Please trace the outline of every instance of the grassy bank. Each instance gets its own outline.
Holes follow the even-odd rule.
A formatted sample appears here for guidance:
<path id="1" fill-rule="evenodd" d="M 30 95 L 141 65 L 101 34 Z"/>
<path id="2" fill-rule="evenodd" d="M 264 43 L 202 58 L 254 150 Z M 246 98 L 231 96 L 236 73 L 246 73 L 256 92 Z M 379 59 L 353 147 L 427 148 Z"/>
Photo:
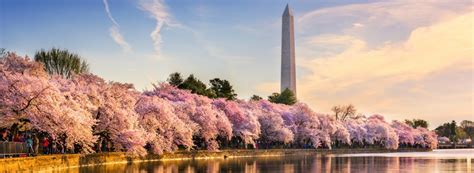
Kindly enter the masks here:
<path id="1" fill-rule="evenodd" d="M 75 167 L 101 165 L 102 164 L 119 164 L 137 162 L 142 162 L 162 160 L 178 160 L 223 158 L 242 157 L 261 157 L 270 156 L 293 155 L 335 154 L 362 153 L 404 152 L 415 152 L 430 151 L 426 149 L 402 149 L 396 150 L 376 149 L 370 148 L 372 149 L 335 149 L 331 150 L 323 149 L 281 149 L 259 150 L 232 150 L 210 151 L 180 151 L 172 153 L 167 153 L 160 155 L 149 155 L 145 157 L 136 157 L 128 156 L 124 153 L 117 152 L 109 153 L 101 153 L 86 155 L 74 154 L 52 155 L 48 155 L 32 157 L 10 158 L 0 159 L 0 172 L 21 171 L 34 171 L 57 170 Z"/>

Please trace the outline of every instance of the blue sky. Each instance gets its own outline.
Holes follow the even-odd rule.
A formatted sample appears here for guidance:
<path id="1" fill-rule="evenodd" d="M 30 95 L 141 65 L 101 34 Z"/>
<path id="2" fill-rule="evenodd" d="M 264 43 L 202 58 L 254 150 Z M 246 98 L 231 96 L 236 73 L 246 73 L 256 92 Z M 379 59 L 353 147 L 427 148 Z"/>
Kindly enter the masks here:
<path id="1" fill-rule="evenodd" d="M 195 0 L 107 0 L 1 0 L 0 5 L 0 46 L 23 55 L 33 56 L 35 51 L 44 48 L 58 47 L 68 49 L 79 54 L 91 63 L 92 72 L 108 80 L 133 83 L 139 91 L 150 87 L 152 82 L 164 81 L 170 73 L 177 71 L 187 76 L 192 73 L 204 81 L 217 77 L 227 79 L 233 84 L 240 98 L 247 99 L 254 93 L 265 97 L 275 91 L 279 91 L 281 16 L 285 6 L 289 2 L 295 14 L 298 98 L 318 111 L 328 112 L 333 105 L 353 103 L 364 113 L 382 113 L 390 119 L 421 118 L 431 120 L 434 125 L 451 120 L 473 119 L 472 40 L 472 17 L 473 5 L 469 0 L 416 2 L 405 0 L 383 1 L 365 1 L 295 0 L 291 1 L 257 0 L 228 1 L 216 0 L 199 1 Z M 105 9 L 108 4 L 109 14 Z"/>
<path id="2" fill-rule="evenodd" d="M 37 49 L 56 47 L 65 48 L 78 53 L 91 62 L 93 72 L 108 79 L 134 83 L 139 90 L 148 87 L 151 82 L 164 80 L 168 74 L 174 71 L 179 71 L 185 74 L 193 73 L 205 80 L 215 76 L 228 79 L 238 78 L 239 82 L 251 85 L 263 80 L 272 81 L 277 80 L 279 56 L 277 50 L 280 43 L 280 27 L 279 20 L 287 1 L 211 1 L 166 1 L 167 12 L 172 15 L 172 20 L 192 30 L 175 27 L 163 27 L 162 36 L 161 56 L 150 58 L 154 53 L 153 41 L 149 36 L 157 23 L 146 11 L 142 10 L 141 3 L 147 1 L 115 0 L 108 0 L 110 12 L 119 25 L 120 31 L 132 48 L 132 52 L 124 53 L 119 45 L 115 44 L 109 35 L 109 29 L 113 24 L 106 14 L 103 1 L 99 0 L 72 1 L 52 0 L 39 1 L 33 0 L 3 0 L 1 5 L 2 9 L 2 33 L 1 46 L 14 51 L 32 56 Z M 296 11 L 306 11 L 353 2 L 309 1 L 294 1 L 291 5 Z M 246 97 L 252 94 L 247 86 L 238 87 L 240 94 Z M 259 78 L 251 77 L 256 70 L 263 76 Z M 263 64 L 269 70 L 261 70 Z M 233 66 L 234 63 L 242 65 Z M 244 68 L 231 68 L 244 66 Z"/>

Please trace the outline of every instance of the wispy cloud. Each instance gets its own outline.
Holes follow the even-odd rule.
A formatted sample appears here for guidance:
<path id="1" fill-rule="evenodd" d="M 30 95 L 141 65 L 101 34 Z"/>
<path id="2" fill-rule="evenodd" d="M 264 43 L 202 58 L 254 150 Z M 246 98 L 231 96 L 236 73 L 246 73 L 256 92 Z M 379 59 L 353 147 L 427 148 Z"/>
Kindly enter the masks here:
<path id="1" fill-rule="evenodd" d="M 125 40 L 122 35 L 121 35 L 117 26 L 112 26 L 109 30 L 111 36 L 115 42 L 121 46 L 124 52 L 130 52 L 132 51 L 131 47 Z"/>
<path id="2" fill-rule="evenodd" d="M 108 18 L 110 19 L 113 24 L 113 26 L 109 28 L 110 35 L 115 42 L 120 46 L 124 52 L 131 52 L 132 50 L 130 45 L 125 40 L 123 36 L 120 32 L 119 29 L 119 25 L 113 17 L 110 11 L 108 2 L 107 0 L 103 0 L 103 1 Z"/>
<path id="3" fill-rule="evenodd" d="M 166 5 L 163 0 L 141 0 L 139 4 L 140 5 L 140 9 L 149 13 L 151 17 L 155 19 L 156 21 L 156 25 L 155 29 L 151 32 L 150 36 L 152 39 L 154 43 L 154 48 L 157 58 L 159 59 L 161 55 L 161 46 L 163 42 L 162 39 L 161 32 L 164 26 L 174 27 L 178 27 L 181 25 L 172 19 L 172 15 L 169 13 Z"/>
<path id="4" fill-rule="evenodd" d="M 103 1 L 105 8 L 107 14 L 109 18 L 113 23 L 114 25 L 119 26 L 119 25 L 113 17 L 110 11 L 109 7 L 108 2 L 107 0 L 103 0 Z"/>
<path id="5" fill-rule="evenodd" d="M 155 54 L 146 56 L 150 59 L 155 60 L 162 60 L 165 55 L 163 53 L 161 48 L 163 43 L 162 34 L 163 29 L 167 27 L 171 27 L 181 29 L 188 32 L 192 34 L 195 41 L 212 57 L 226 60 L 234 62 L 246 62 L 251 58 L 244 56 L 238 55 L 234 55 L 229 53 L 224 49 L 218 46 L 209 40 L 205 39 L 203 32 L 197 30 L 179 22 L 174 18 L 164 0 L 139 0 L 139 8 L 144 11 L 150 14 L 150 17 L 156 21 L 156 25 L 154 30 L 149 34 L 153 41 Z M 194 9 L 195 14 L 202 18 L 205 18 L 209 16 L 211 9 L 205 6 L 199 6 Z"/>

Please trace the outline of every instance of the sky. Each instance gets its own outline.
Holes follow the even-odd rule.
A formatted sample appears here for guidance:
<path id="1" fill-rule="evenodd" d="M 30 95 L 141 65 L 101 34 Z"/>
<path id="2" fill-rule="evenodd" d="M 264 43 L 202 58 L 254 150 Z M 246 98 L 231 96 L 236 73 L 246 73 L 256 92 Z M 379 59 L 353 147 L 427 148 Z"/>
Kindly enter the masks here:
<path id="1" fill-rule="evenodd" d="M 377 113 L 385 116 L 388 120 L 398 120 L 418 118 L 428 120 L 432 129 L 441 124 L 453 120 L 474 120 L 474 68 L 473 63 L 474 55 L 474 4 L 469 0 L 436 1 L 428 0 L 419 1 L 403 0 L 384 1 L 328 0 L 246 0 L 232 1 L 210 0 L 14 0 L 0 0 L 0 47 L 32 57 L 36 51 L 53 47 L 67 49 L 80 55 L 90 63 L 92 73 L 112 81 L 133 83 L 138 90 L 150 89 L 153 83 L 165 81 L 170 73 L 179 72 L 185 76 L 193 74 L 204 82 L 216 77 L 229 80 L 234 86 L 239 98 L 246 99 L 255 94 L 265 97 L 279 90 L 280 69 L 281 17 L 287 2 L 293 10 L 295 17 L 295 33 L 298 100 L 311 106 L 315 111 L 329 113 L 332 106 L 337 105 L 354 104 L 359 112 L 368 115 Z"/>

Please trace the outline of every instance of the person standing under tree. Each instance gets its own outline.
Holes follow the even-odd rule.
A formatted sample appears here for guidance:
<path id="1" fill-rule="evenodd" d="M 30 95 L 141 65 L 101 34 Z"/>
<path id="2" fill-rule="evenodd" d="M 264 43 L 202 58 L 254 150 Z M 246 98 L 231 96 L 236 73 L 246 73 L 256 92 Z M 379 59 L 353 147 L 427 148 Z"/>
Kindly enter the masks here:
<path id="1" fill-rule="evenodd" d="M 33 143 L 33 138 L 32 140 L 31 135 L 28 135 L 26 141 L 26 143 L 29 156 L 30 155 L 34 154 Z"/>
<path id="2" fill-rule="evenodd" d="M 8 140 L 8 130 L 4 129 L 6 130 L 2 130 L 0 137 L 1 139 L 0 140 L 4 142 L 7 142 Z"/>
<path id="3" fill-rule="evenodd" d="M 51 153 L 53 154 L 57 154 L 58 153 L 57 146 L 57 142 L 54 138 L 51 142 Z"/>
<path id="4" fill-rule="evenodd" d="M 40 145 L 39 141 L 40 143 L 38 136 L 38 134 L 34 134 L 33 137 L 33 143 L 35 154 L 38 154 L 39 150 L 39 145 Z"/>
<path id="5" fill-rule="evenodd" d="M 44 137 L 42 142 L 43 152 L 45 154 L 49 154 L 49 142 L 47 137 Z"/>

